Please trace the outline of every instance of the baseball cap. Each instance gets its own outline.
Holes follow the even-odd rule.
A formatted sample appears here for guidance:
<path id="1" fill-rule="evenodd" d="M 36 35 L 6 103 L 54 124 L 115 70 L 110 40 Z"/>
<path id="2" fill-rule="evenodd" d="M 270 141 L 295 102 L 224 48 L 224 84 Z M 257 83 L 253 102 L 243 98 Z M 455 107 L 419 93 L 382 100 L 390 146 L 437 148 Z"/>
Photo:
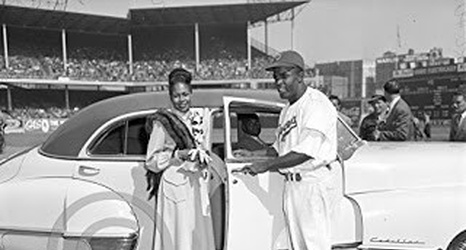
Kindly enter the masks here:
<path id="1" fill-rule="evenodd" d="M 271 71 L 275 68 L 280 67 L 300 67 L 303 71 L 305 67 L 304 64 L 304 60 L 302 56 L 297 52 L 296 51 L 288 50 L 289 51 L 285 51 L 281 52 L 277 58 L 274 63 L 273 63 L 264 69 L 267 71 Z"/>
<path id="2" fill-rule="evenodd" d="M 368 101 L 369 104 L 373 103 L 379 100 L 381 100 L 385 102 L 386 102 L 386 98 L 382 95 L 373 95 Z"/>

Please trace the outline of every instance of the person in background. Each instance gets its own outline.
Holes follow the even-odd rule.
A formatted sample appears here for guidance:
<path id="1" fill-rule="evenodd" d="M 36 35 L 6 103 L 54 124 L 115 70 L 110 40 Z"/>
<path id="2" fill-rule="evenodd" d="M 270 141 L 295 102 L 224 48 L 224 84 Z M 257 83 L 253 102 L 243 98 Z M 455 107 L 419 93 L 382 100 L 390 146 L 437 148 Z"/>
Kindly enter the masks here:
<path id="1" fill-rule="evenodd" d="M 454 93 L 452 101 L 452 107 L 454 112 L 451 121 L 451 125 L 449 139 L 451 141 L 459 141 L 466 142 L 466 87 L 458 92 Z"/>
<path id="2" fill-rule="evenodd" d="M 386 117 L 385 116 L 388 108 L 387 104 L 386 99 L 383 95 L 373 95 L 368 102 L 371 106 L 373 111 L 362 120 L 360 127 L 359 134 L 362 139 L 369 141 L 375 141 L 376 139 L 374 134 L 375 130 L 383 124 Z"/>
<path id="3" fill-rule="evenodd" d="M 342 107 L 341 105 L 341 101 L 339 97 L 335 95 L 330 95 L 329 98 L 332 103 L 336 109 L 340 118 L 344 121 L 347 125 L 352 126 L 352 122 L 351 118 L 347 116 L 341 112 Z"/>
<path id="4" fill-rule="evenodd" d="M 413 127 L 414 131 L 413 133 L 413 137 L 415 141 L 421 141 L 426 139 L 424 132 L 425 125 L 423 119 L 421 119 L 415 116 L 413 116 Z"/>
<path id="5" fill-rule="evenodd" d="M 155 250 L 180 250 L 215 249 L 213 227 L 209 197 L 208 182 L 210 178 L 206 166 L 213 160 L 203 148 L 202 141 L 202 118 L 198 113 L 191 110 L 191 103 L 192 89 L 191 82 L 192 78 L 191 73 L 179 67 L 171 71 L 169 75 L 169 94 L 171 102 L 171 107 L 167 109 L 160 109 L 147 119 L 147 129 L 150 133 L 150 138 L 148 143 L 145 167 L 147 171 L 148 188 L 150 193 L 149 199 L 154 196 L 156 197 Z"/>
<path id="6" fill-rule="evenodd" d="M 427 140 L 430 140 L 431 138 L 431 124 L 430 117 L 427 113 L 426 111 L 422 111 L 421 114 L 421 119 L 422 119 L 424 123 L 424 127 L 423 131 L 425 136 Z"/>
<path id="7" fill-rule="evenodd" d="M 238 142 L 235 148 L 241 148 L 253 151 L 254 150 L 260 150 L 269 147 L 259 136 L 261 132 L 261 125 L 260 120 L 257 114 L 252 113 L 250 114 L 238 114 L 239 127 L 238 132 Z"/>
<path id="8" fill-rule="evenodd" d="M 409 106 L 401 97 L 400 92 L 400 88 L 399 83 L 395 80 L 390 80 L 383 85 L 385 97 L 389 104 L 389 108 L 388 113 L 385 124 L 379 128 L 374 131 L 374 136 L 377 141 L 408 141 L 413 139 L 414 133 L 414 127 L 413 116 L 411 110 Z"/>
<path id="9" fill-rule="evenodd" d="M 307 86 L 304 82 L 304 61 L 301 55 L 295 51 L 283 51 L 274 64 L 266 68 L 267 71 L 272 71 L 278 93 L 282 99 L 288 100 L 288 104 L 282 109 L 279 119 L 279 126 L 276 131 L 276 139 L 271 148 L 255 151 L 238 150 L 233 153 L 238 157 L 247 157 L 264 155 L 277 157 L 266 161 L 256 162 L 233 171 L 233 173 L 245 173 L 254 175 L 270 171 L 278 171 L 284 176 L 285 184 L 283 194 L 283 208 L 291 245 L 289 249 L 300 250 L 312 249 L 317 250 L 331 250 L 331 220 L 341 196 L 341 169 L 331 163 L 335 161 L 337 156 L 337 113 L 327 96 L 320 91 Z"/>

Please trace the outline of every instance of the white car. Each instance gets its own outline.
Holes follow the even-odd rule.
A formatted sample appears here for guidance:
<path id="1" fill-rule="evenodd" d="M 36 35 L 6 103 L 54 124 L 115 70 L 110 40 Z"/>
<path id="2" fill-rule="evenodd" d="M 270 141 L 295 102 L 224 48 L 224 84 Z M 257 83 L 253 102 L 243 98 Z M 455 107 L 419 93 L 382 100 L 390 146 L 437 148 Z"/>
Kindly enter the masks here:
<path id="1" fill-rule="evenodd" d="M 144 164 L 148 135 L 145 129 L 146 116 L 169 104 L 168 93 L 141 93 L 126 95 L 101 101 L 82 110 L 57 129 L 45 143 L 4 160 L 0 166 L 0 250 L 48 250 L 69 249 L 92 250 L 144 250 L 154 248 L 154 199 L 148 201 Z M 368 143 L 359 149 L 349 158 L 361 141 L 340 122 L 340 152 L 351 152 L 341 157 L 348 160 L 332 164 L 342 170 L 343 189 L 337 215 L 334 220 L 333 243 L 337 249 L 466 249 L 466 143 L 414 142 L 397 143 L 393 142 Z M 284 105 L 274 90 L 199 90 L 194 91 L 193 106 L 204 118 L 205 140 L 211 151 L 223 158 L 226 168 L 213 170 L 211 200 L 217 249 L 228 250 L 268 249 L 281 250 L 289 249 L 281 209 L 281 195 L 284 179 L 279 173 L 266 173 L 254 177 L 238 174 L 232 175 L 231 171 L 253 161 L 262 160 L 255 158 L 234 158 L 233 151 L 238 144 L 238 134 L 242 132 L 237 120 L 237 113 L 256 113 L 260 118 L 262 129 L 260 136 L 268 145 L 274 141 L 274 129 L 277 125 L 279 112 Z"/>

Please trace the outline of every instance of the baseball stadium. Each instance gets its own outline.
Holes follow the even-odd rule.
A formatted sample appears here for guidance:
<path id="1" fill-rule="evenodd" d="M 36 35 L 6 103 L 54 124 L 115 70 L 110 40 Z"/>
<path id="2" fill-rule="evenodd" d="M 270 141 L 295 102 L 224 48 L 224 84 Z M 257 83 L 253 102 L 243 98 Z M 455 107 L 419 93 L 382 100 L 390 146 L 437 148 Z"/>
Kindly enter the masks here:
<path id="1" fill-rule="evenodd" d="M 199 3 L 157 5 L 149 3 L 132 6 L 128 9 L 126 18 L 121 17 L 73 12 L 66 9 L 67 1 L 58 1 L 51 3 L 45 1 L 41 4 L 22 1 L 4 1 L 0 6 L 0 22 L 2 26 L 0 64 L 0 106 L 7 119 L 5 157 L 21 148 L 42 142 L 57 127 L 76 112 L 88 105 L 100 100 L 115 96 L 138 92 L 165 90 L 167 73 L 175 67 L 183 67 L 194 73 L 194 88 L 271 88 L 273 81 L 264 68 L 277 53 L 266 41 L 254 40 L 250 31 L 252 27 L 263 26 L 266 33 L 268 23 L 291 21 L 310 0 L 302 1 L 222 1 Z M 306 69 L 306 75 L 312 76 L 312 69 Z"/>

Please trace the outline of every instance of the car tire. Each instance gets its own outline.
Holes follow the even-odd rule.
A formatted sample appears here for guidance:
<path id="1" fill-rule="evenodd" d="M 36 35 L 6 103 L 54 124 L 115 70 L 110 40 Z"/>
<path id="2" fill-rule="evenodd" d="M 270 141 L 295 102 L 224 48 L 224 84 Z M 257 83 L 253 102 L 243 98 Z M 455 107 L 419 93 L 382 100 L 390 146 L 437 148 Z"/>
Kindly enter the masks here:
<path id="1" fill-rule="evenodd" d="M 466 232 L 462 232 L 462 233 L 455 237 L 451 243 L 449 245 L 447 249 L 448 250 L 466 250 Z"/>

